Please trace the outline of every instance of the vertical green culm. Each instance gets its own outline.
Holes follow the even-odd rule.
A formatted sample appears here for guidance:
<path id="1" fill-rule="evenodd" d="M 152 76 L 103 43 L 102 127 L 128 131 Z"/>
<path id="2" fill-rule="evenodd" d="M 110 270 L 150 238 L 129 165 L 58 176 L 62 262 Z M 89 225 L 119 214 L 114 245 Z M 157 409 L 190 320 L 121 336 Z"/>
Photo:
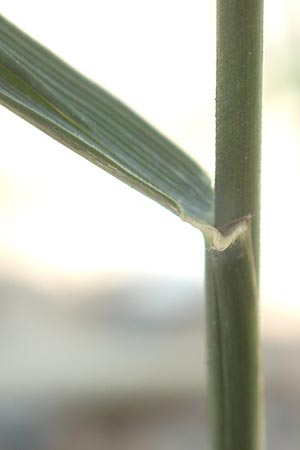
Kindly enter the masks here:
<path id="1" fill-rule="evenodd" d="M 215 224 L 218 228 L 247 216 L 253 217 L 248 222 L 248 229 L 236 242 L 222 253 L 208 248 L 206 256 L 207 304 L 207 338 L 209 371 L 209 398 L 213 450 L 257 450 L 262 448 L 261 406 L 258 325 L 258 291 L 257 282 L 259 273 L 259 227 L 261 108 L 263 20 L 263 0 L 217 0 L 217 65 L 216 98 L 216 167 L 215 190 Z"/>

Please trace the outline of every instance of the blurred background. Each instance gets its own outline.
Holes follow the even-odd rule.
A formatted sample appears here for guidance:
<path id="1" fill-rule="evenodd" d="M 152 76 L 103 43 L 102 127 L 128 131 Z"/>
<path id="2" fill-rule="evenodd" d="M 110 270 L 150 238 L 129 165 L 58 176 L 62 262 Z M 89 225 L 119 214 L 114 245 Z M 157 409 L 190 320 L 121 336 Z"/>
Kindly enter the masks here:
<path id="1" fill-rule="evenodd" d="M 1 107 L 0 186 L 0 450 L 106 449 L 111 450 L 206 450 L 208 445 L 205 385 L 203 262 L 204 246 L 199 232 L 150 200 L 121 183 Z M 120 98 L 190 154 L 214 176 L 215 2 L 155 0 L 148 2 L 133 0 L 87 1 L 70 3 L 56 0 L 49 2 L 0 0 L 0 12 L 79 70 Z M 300 297 L 299 293 L 300 215 L 299 201 L 300 183 L 300 5 L 298 0 L 265 0 L 265 38 L 262 165 L 261 320 L 265 373 L 267 443 L 269 449 L 297 450 L 300 442 Z"/>

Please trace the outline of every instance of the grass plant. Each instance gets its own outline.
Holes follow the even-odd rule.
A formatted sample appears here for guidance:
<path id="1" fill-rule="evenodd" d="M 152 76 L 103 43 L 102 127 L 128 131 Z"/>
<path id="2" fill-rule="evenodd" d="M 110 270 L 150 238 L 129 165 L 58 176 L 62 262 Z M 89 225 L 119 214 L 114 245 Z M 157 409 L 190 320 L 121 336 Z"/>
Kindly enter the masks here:
<path id="1" fill-rule="evenodd" d="M 45 48 L 0 16 L 0 102 L 15 113 L 100 167 L 158 202 L 201 231 L 204 235 L 206 244 L 207 326 L 208 369 L 212 446 L 215 450 L 259 450 L 262 446 L 258 321 L 259 230 L 261 102 L 263 0 L 217 0 L 216 178 L 214 186 L 205 171 L 186 154 L 113 96 L 73 69 Z"/>

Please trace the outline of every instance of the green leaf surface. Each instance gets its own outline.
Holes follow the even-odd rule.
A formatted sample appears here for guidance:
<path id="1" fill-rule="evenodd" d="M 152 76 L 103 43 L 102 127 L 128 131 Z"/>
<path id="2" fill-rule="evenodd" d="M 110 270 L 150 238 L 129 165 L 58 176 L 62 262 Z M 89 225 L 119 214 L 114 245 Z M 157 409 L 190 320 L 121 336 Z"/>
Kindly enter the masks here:
<path id="1" fill-rule="evenodd" d="M 131 186 L 155 200 L 185 220 L 200 228 L 211 226 L 213 219 L 213 192 L 210 180 L 205 172 L 187 155 L 126 106 L 100 87 L 80 74 L 6 20 L 0 16 L 0 102 L 11 110 L 71 149 Z"/>

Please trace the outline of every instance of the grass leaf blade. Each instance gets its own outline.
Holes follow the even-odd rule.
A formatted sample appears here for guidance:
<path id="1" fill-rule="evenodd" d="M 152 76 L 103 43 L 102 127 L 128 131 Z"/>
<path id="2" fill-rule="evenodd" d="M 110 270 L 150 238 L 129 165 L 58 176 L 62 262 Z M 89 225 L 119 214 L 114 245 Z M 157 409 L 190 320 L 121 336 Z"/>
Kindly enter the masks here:
<path id="1" fill-rule="evenodd" d="M 158 202 L 187 221 L 200 228 L 205 224 L 212 225 L 213 205 L 213 193 L 210 180 L 204 171 L 187 155 L 126 106 L 97 85 L 80 74 L 6 20 L 0 16 L 0 102 L 14 112 L 95 164 Z"/>

